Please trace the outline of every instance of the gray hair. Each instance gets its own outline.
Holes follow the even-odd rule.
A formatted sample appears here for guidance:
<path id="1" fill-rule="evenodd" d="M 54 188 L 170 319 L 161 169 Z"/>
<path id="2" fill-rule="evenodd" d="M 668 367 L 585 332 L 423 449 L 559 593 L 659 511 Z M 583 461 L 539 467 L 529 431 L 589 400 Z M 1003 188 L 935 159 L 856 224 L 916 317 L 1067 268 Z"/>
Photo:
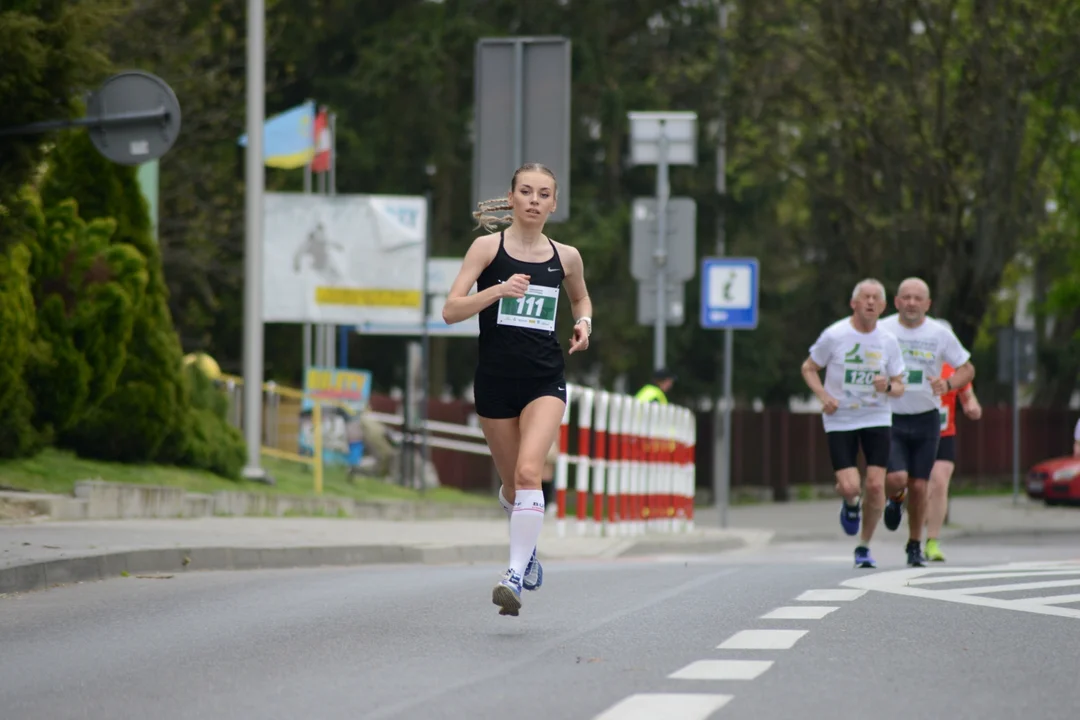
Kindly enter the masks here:
<path id="1" fill-rule="evenodd" d="M 884 286 L 879 280 L 872 278 L 866 278 L 857 283 L 853 290 L 851 298 L 853 300 L 857 299 L 862 288 L 866 285 L 870 285 L 876 288 L 883 302 L 887 302 L 886 295 L 886 291 Z"/>

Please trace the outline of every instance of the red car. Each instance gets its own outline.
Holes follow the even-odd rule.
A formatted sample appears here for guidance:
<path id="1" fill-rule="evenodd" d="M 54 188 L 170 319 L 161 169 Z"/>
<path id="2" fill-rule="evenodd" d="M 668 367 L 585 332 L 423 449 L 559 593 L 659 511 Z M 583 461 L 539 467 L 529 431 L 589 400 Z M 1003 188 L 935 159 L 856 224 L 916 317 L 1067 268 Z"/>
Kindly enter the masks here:
<path id="1" fill-rule="evenodd" d="M 1048 459 L 1034 465 L 1027 474 L 1025 481 L 1027 495 L 1033 499 L 1042 498 L 1047 505 L 1080 503 L 1080 458 L 1068 456 Z"/>

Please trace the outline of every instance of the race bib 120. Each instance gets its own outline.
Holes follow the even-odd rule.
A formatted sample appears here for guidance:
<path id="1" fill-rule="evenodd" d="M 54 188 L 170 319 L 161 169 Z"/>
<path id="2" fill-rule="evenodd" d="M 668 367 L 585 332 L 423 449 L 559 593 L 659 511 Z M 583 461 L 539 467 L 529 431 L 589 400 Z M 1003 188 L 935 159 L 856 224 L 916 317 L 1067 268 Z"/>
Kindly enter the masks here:
<path id="1" fill-rule="evenodd" d="M 559 287 L 529 285 L 523 298 L 501 298 L 498 309 L 497 324 L 551 332 L 555 329 L 555 318 L 559 293 Z"/>

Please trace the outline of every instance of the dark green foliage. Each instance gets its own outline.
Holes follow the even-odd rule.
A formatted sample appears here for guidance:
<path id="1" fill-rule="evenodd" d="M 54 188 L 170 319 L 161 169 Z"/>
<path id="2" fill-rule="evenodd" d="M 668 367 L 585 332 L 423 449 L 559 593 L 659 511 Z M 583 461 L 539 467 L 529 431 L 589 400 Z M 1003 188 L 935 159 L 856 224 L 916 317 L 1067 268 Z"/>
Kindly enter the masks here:
<path id="1" fill-rule="evenodd" d="M 85 219 L 116 218 L 116 233 L 112 238 L 113 246 L 137 251 L 145 260 L 147 285 L 140 301 L 133 307 L 132 330 L 125 363 L 114 391 L 79 423 L 60 436 L 60 442 L 80 454 L 100 459 L 130 462 L 158 461 L 165 439 L 178 430 L 189 406 L 181 371 L 182 354 L 168 308 L 160 256 L 152 237 L 148 213 L 137 183 L 134 168 L 115 165 L 98 154 L 85 133 L 73 133 L 62 138 L 51 157 L 49 171 L 43 183 L 42 194 L 46 204 L 58 203 L 67 198 L 76 198 Z"/>
<path id="2" fill-rule="evenodd" d="M 225 477 L 238 480 L 246 458 L 246 447 L 242 432 L 227 421 L 228 400 L 207 376 L 194 366 L 188 366 L 185 370 L 186 380 L 190 388 L 191 412 L 184 418 L 183 435 L 185 443 L 178 460 L 179 464 L 209 470 Z"/>
<path id="3" fill-rule="evenodd" d="M 79 423 L 112 393 L 124 367 L 133 326 L 133 312 L 144 297 L 146 282 L 145 260 L 132 246 L 109 244 L 117 224 L 110 218 L 100 218 L 88 223 L 81 218 L 75 200 L 67 199 L 48 209 L 43 215 L 35 203 L 33 218 L 38 231 L 29 244 L 33 258 L 30 268 L 37 314 L 40 351 L 37 360 L 26 368 L 26 381 L 35 398 L 35 424 L 40 430 L 62 434 Z"/>
<path id="4" fill-rule="evenodd" d="M 35 448 L 38 437 L 32 425 L 33 404 L 23 374 L 34 348 L 35 319 L 29 277 L 30 253 L 24 244 L 12 244 L 5 250 L 0 250 L 0 361 L 0 457 L 11 458 L 30 454 Z M 12 220 L 10 217 L 0 217 L 0 222 Z"/>

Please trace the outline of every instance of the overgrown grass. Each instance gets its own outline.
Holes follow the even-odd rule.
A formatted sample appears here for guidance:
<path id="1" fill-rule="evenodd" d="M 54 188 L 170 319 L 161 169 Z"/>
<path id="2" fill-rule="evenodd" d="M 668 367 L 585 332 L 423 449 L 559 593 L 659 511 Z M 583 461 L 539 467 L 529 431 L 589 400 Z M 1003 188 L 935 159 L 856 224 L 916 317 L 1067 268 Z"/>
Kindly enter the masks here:
<path id="1" fill-rule="evenodd" d="M 0 461 L 0 483 L 4 488 L 38 492 L 70 494 L 76 481 L 94 479 L 125 483 L 179 487 L 191 492 L 209 493 L 229 490 L 309 496 L 314 496 L 314 480 L 309 466 L 263 456 L 262 464 L 277 482 L 272 486 L 252 481 L 233 481 L 205 471 L 158 465 L 134 465 L 104 462 L 80 458 L 69 452 L 48 448 L 35 457 L 10 461 Z M 423 493 L 379 480 L 359 477 L 350 482 L 343 467 L 327 467 L 324 472 L 323 495 L 345 497 L 361 500 L 417 500 L 463 504 L 485 504 L 493 501 L 489 496 L 463 492 L 453 488 L 437 488 Z"/>

